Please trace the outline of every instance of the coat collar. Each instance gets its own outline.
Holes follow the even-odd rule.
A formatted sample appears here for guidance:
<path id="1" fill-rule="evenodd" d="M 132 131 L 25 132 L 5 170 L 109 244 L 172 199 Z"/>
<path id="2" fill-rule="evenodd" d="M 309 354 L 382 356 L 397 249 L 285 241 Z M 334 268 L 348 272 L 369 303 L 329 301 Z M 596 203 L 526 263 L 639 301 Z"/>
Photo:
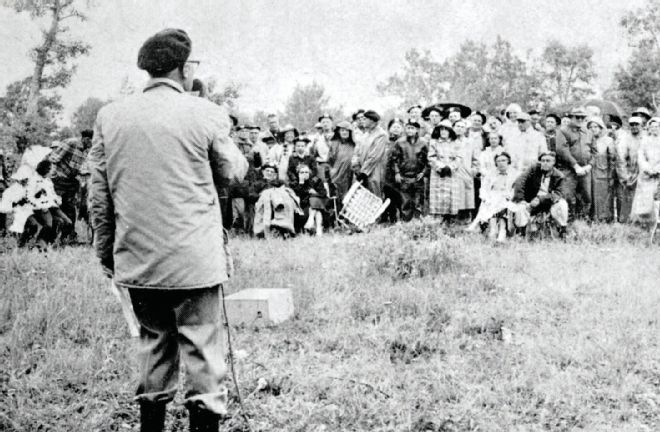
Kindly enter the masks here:
<path id="1" fill-rule="evenodd" d="M 180 93 L 184 93 L 185 91 L 180 83 L 177 82 L 168 78 L 151 78 L 147 83 L 142 92 L 146 92 L 153 89 L 157 87 L 169 87 L 174 90 Z"/>

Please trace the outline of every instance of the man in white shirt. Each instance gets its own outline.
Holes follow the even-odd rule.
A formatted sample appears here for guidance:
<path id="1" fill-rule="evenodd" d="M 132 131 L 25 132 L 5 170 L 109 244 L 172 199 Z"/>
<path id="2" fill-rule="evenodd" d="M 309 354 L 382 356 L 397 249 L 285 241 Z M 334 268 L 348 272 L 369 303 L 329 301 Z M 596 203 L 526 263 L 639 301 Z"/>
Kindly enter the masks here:
<path id="1" fill-rule="evenodd" d="M 504 142 L 505 150 L 511 155 L 512 161 L 512 167 L 519 172 L 522 172 L 531 166 L 537 163 L 539 156 L 543 153 L 547 151 L 547 145 L 545 137 L 531 126 L 531 118 L 529 114 L 525 113 L 519 113 L 516 119 L 518 130 L 509 134 L 508 140 Z"/>

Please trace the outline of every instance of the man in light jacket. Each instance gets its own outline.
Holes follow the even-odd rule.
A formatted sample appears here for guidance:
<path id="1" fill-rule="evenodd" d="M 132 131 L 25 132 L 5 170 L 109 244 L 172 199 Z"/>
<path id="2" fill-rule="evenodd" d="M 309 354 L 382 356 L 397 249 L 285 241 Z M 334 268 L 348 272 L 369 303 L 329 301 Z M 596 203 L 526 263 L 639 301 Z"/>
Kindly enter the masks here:
<path id="1" fill-rule="evenodd" d="M 353 168 L 356 173 L 356 179 L 361 182 L 372 193 L 382 199 L 383 197 L 383 187 L 386 165 L 387 148 L 388 138 L 387 132 L 379 125 L 380 115 L 373 110 L 369 110 L 364 113 L 365 121 L 365 131 L 361 142 L 356 147 L 352 162 Z"/>
<path id="2" fill-rule="evenodd" d="M 189 95 L 197 62 L 190 60 L 191 42 L 184 30 L 166 29 L 149 38 L 140 49 L 137 63 L 139 68 L 147 71 L 151 78 L 143 92 L 105 106 L 96 117 L 93 145 L 89 158 L 91 169 L 91 210 L 96 252 L 106 272 L 112 275 L 117 286 L 128 289 L 140 329 L 141 348 L 139 354 L 141 370 L 136 400 L 140 403 L 141 431 L 163 431 L 166 404 L 173 400 L 177 387 L 180 358 L 185 363 L 190 388 L 186 395 L 186 406 L 190 413 L 190 431 L 217 431 L 220 417 L 226 413 L 227 390 L 222 383 L 226 373 L 219 307 L 219 286 L 228 279 L 229 262 L 223 240 L 223 227 L 216 184 L 243 179 L 248 167 L 247 161 L 229 137 L 230 123 L 227 111 L 207 100 Z"/>

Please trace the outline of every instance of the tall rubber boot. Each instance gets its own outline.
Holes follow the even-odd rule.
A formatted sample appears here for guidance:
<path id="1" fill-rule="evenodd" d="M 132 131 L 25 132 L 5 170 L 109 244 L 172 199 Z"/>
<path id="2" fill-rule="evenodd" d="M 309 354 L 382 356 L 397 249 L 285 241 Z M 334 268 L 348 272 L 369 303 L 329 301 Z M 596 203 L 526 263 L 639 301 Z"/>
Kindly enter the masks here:
<path id="1" fill-rule="evenodd" d="M 142 401 L 140 403 L 140 420 L 141 424 L 140 428 L 140 432 L 164 432 L 164 427 L 166 411 L 166 403 L 157 403 Z"/>
<path id="2" fill-rule="evenodd" d="M 217 414 L 202 408 L 195 406 L 189 408 L 189 432 L 218 432 L 219 424 L 221 417 Z"/>

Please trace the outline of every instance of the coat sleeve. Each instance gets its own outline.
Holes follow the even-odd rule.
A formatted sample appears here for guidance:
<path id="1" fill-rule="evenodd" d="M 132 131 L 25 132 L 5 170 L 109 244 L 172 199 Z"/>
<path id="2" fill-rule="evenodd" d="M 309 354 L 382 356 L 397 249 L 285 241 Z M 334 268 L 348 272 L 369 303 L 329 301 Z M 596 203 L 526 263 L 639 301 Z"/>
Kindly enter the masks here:
<path id="1" fill-rule="evenodd" d="M 447 165 L 446 164 L 443 157 L 438 154 L 436 145 L 432 142 L 429 146 L 429 150 L 427 158 L 428 158 L 430 168 L 436 171 L 438 171 Z"/>
<path id="2" fill-rule="evenodd" d="M 339 145 L 340 144 L 336 141 L 331 141 L 328 156 L 328 163 L 333 167 L 337 159 L 337 153 Z"/>
<path id="3" fill-rule="evenodd" d="M 471 158 L 470 165 L 471 176 L 474 177 L 479 173 L 479 152 L 476 148 L 472 148 L 470 154 Z"/>
<path id="4" fill-rule="evenodd" d="M 526 191 L 528 181 L 531 174 L 532 170 L 533 169 L 529 168 L 522 173 L 514 183 L 514 188 L 513 199 L 512 201 L 516 202 L 520 202 L 525 201 Z"/>
<path id="5" fill-rule="evenodd" d="M 626 182 L 630 175 L 627 168 L 626 163 L 628 159 L 628 155 L 629 145 L 628 141 L 625 137 L 617 141 L 616 140 L 614 145 L 616 152 L 617 156 L 617 160 L 615 165 L 616 169 L 616 173 L 619 180 L 619 182 Z"/>
<path id="6" fill-rule="evenodd" d="M 90 208 L 91 224 L 94 231 L 94 245 L 97 257 L 101 260 L 102 265 L 113 271 L 113 252 L 115 233 L 115 216 L 114 205 L 107 175 L 107 163 L 102 124 L 102 116 L 98 116 L 95 124 L 93 144 L 88 156 L 91 177 L 90 182 Z"/>
<path id="7" fill-rule="evenodd" d="M 387 147 L 386 148 L 387 138 L 385 134 L 381 134 L 376 137 L 370 147 L 366 151 L 365 159 L 360 168 L 360 172 L 364 173 L 370 176 L 382 161 L 385 156 Z"/>
<path id="8" fill-rule="evenodd" d="M 577 163 L 577 160 L 573 156 L 571 152 L 568 137 L 562 142 L 557 141 L 557 156 L 563 160 L 567 162 L 568 167 L 572 169 Z"/>
<path id="9" fill-rule="evenodd" d="M 396 143 L 390 155 L 388 163 L 392 170 L 395 175 L 401 173 L 401 166 L 403 159 L 403 152 L 401 147 L 399 143 Z"/>
<path id="10" fill-rule="evenodd" d="M 646 147 L 646 142 L 643 140 L 639 147 L 638 154 L 638 159 L 639 171 L 642 173 L 651 174 L 652 168 L 653 168 L 650 163 L 647 156 Z"/>
<path id="11" fill-rule="evenodd" d="M 213 115 L 212 122 L 211 141 L 209 147 L 209 158 L 212 170 L 215 178 L 221 181 L 242 181 L 246 174 L 248 169 L 248 161 L 229 136 L 229 123 L 227 115 Z"/>
<path id="12" fill-rule="evenodd" d="M 557 176 L 557 178 L 555 186 L 550 192 L 559 198 L 564 198 L 569 195 L 567 189 L 566 191 L 567 184 L 565 180 L 565 177 L 559 173 L 560 175 Z"/>
<path id="13" fill-rule="evenodd" d="M 539 155 L 547 152 L 548 150 L 547 142 L 545 138 L 541 133 L 537 132 L 538 136 L 538 145 L 539 151 L 538 153 Z"/>
<path id="14" fill-rule="evenodd" d="M 322 163 L 327 162 L 329 157 L 330 147 L 324 136 L 320 138 L 316 141 L 315 150 L 316 155 L 315 160 Z"/>
<path id="15" fill-rule="evenodd" d="M 420 173 L 427 177 L 430 175 L 430 171 L 428 155 L 429 155 L 429 145 L 427 141 L 423 147 L 420 151 L 418 155 L 420 167 L 422 167 L 422 171 Z"/>

